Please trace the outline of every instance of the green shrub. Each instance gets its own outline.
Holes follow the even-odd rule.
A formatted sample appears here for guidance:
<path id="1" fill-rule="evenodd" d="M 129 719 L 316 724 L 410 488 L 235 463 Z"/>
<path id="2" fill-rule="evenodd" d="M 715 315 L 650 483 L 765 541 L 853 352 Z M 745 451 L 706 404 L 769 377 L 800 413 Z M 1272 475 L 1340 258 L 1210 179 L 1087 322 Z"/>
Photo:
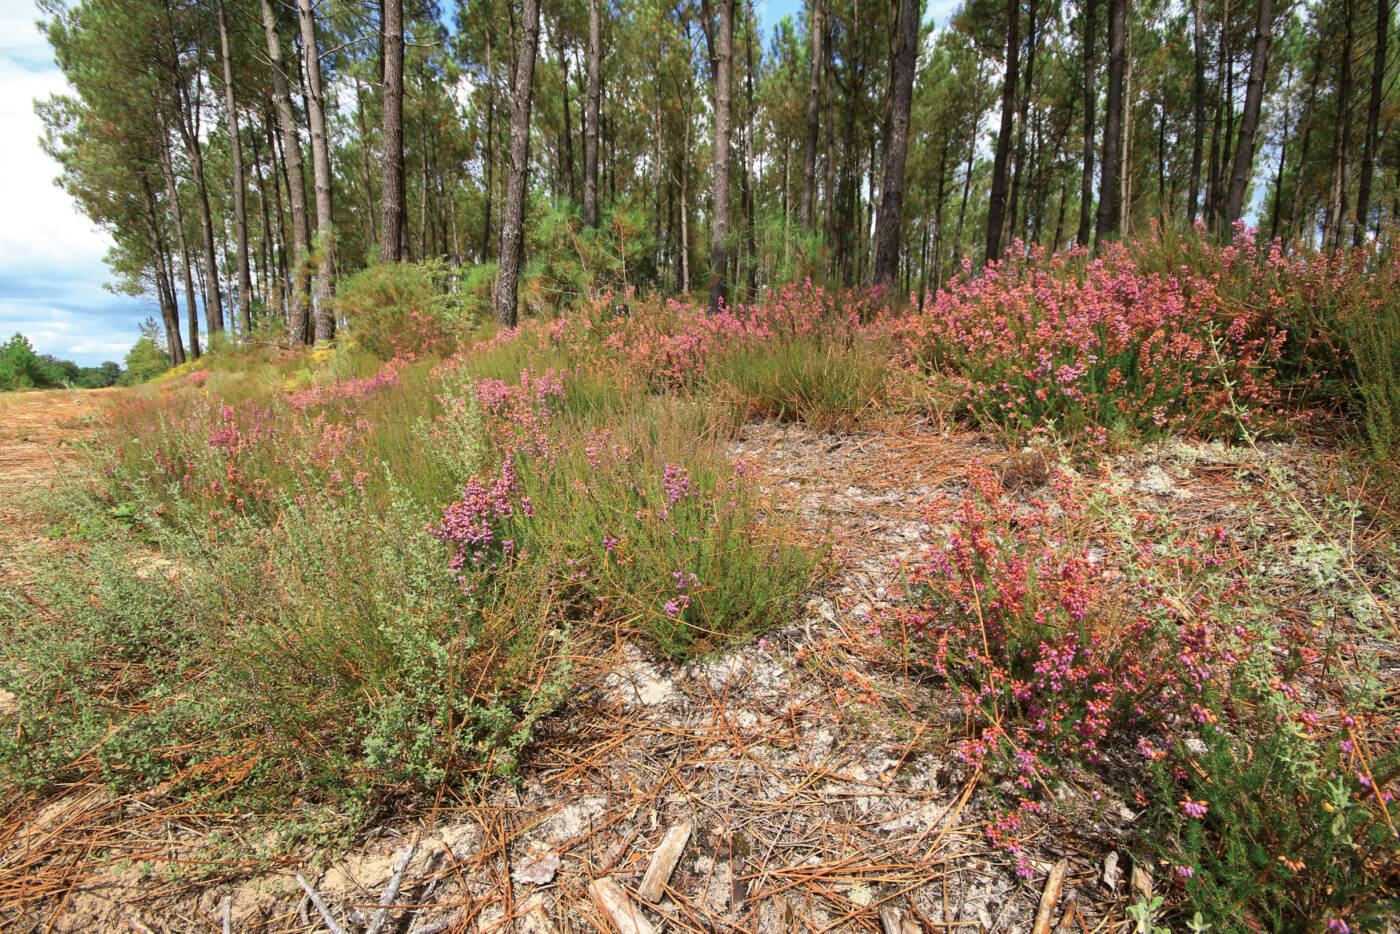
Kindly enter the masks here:
<path id="1" fill-rule="evenodd" d="M 169 370 L 171 365 L 168 353 L 164 346 L 164 338 L 156 321 L 148 317 L 140 326 L 140 337 L 124 357 L 124 370 L 117 383 L 123 386 L 139 385 L 153 379 Z"/>
<path id="2" fill-rule="evenodd" d="M 460 301 L 448 291 L 449 270 L 443 261 L 436 260 L 416 264 L 386 263 L 366 268 L 342 281 L 337 290 L 336 309 L 345 318 L 356 344 L 382 360 L 428 355 L 443 356 L 455 348 L 457 332 L 463 324 Z"/>

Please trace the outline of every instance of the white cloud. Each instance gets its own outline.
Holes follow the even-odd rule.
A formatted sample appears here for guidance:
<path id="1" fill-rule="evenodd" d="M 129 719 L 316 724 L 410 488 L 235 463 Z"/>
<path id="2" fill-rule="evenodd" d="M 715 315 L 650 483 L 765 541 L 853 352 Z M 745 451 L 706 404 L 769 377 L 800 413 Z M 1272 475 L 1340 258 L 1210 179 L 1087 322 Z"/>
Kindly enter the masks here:
<path id="1" fill-rule="evenodd" d="M 136 323 L 154 311 L 149 302 L 105 292 L 101 287 L 111 276 L 103 261 L 112 239 L 78 211 L 69 196 L 53 183 L 60 169 L 38 146 L 43 127 L 33 108 L 34 100 L 67 90 L 66 82 L 54 63 L 46 42 L 34 25 L 39 12 L 29 4 L 0 1 L 0 141 L 0 204 L 5 205 L 6 223 L 0 226 L 0 340 L 17 331 L 28 335 L 38 351 L 76 358 L 81 363 L 100 362 L 124 351 L 137 338 Z"/>

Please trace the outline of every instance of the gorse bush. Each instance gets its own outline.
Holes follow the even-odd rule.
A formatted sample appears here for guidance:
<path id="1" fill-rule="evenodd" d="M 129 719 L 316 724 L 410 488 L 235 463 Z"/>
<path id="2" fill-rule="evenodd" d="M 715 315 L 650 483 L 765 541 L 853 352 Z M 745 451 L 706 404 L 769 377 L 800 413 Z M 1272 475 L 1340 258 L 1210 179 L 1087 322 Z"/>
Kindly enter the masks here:
<path id="1" fill-rule="evenodd" d="M 439 260 L 414 264 L 386 263 L 365 268 L 341 282 L 336 293 L 336 310 L 348 323 L 355 342 L 365 350 L 383 360 L 447 354 L 456 347 L 456 334 L 464 324 L 460 302 L 447 288 L 449 272 L 445 263 Z"/>
<path id="2" fill-rule="evenodd" d="M 937 503 L 929 508 L 930 544 L 908 567 L 909 600 L 881 621 L 910 654 L 955 690 L 973 730 L 959 748 L 963 759 L 1010 783 L 988 832 L 990 841 L 1018 858 L 1023 875 L 1031 872 L 1020 850 L 1038 819 L 1063 807 L 1054 790 L 1066 777 L 1081 787 L 1135 787 L 1145 836 L 1174 866 L 1165 886 L 1219 930 L 1307 930 L 1321 918 L 1367 920 L 1383 909 L 1379 877 L 1395 884 L 1400 849 L 1387 808 L 1391 797 L 1376 780 L 1400 764 L 1382 708 L 1382 690 L 1340 636 L 1281 628 L 1252 596 L 1251 573 L 1222 529 L 1177 533 L 1144 517 L 1109 532 L 1098 548 L 1086 535 L 1086 505 L 1061 481 L 1051 499 L 1023 505 L 1006 496 L 991 473 L 973 468 L 962 501 Z M 1315 680 L 1344 687 L 1324 711 L 1300 684 Z"/>

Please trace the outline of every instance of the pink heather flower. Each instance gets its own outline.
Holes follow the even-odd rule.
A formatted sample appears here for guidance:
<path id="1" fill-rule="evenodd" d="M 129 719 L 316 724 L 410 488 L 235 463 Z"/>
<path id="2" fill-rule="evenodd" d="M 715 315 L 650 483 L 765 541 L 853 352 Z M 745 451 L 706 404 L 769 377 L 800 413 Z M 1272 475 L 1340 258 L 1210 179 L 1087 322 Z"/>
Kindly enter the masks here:
<path id="1" fill-rule="evenodd" d="M 1181 879 L 1186 880 L 1194 877 L 1195 873 L 1194 868 L 1188 865 L 1177 865 L 1175 868 L 1175 872 Z"/>
<path id="2" fill-rule="evenodd" d="M 1204 800 L 1198 801 L 1194 801 L 1188 796 L 1182 800 L 1179 804 L 1184 814 L 1190 818 L 1199 819 L 1203 818 L 1208 811 L 1208 802 Z"/>

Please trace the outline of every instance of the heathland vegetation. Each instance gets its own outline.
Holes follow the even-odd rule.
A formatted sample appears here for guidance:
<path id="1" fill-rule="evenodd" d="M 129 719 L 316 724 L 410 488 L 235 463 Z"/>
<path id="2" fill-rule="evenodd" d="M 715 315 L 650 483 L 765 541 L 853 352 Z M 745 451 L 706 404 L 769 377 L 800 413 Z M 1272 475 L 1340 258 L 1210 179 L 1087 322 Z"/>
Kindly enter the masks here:
<path id="1" fill-rule="evenodd" d="M 833 678 L 819 646 L 836 631 L 856 658 L 829 696 L 839 719 L 906 750 L 859 792 L 839 791 L 830 757 L 798 782 L 855 806 L 908 780 L 965 783 L 934 845 L 961 819 L 975 841 L 945 861 L 941 908 L 840 849 L 842 902 L 828 890 L 821 929 L 895 930 L 879 910 L 907 895 L 911 912 L 954 922 L 945 884 L 964 867 L 1039 887 L 1059 857 L 1078 860 L 1080 915 L 1140 931 L 1360 930 L 1394 923 L 1400 889 L 1399 521 L 1400 303 L 1391 9 L 1380 0 L 1373 29 L 1353 2 L 1151 5 L 970 1 L 936 31 L 913 0 L 867 7 L 817 0 L 762 44 L 752 4 L 461 3 L 452 29 L 430 4 L 88 1 L 46 6 L 48 35 L 75 92 L 40 105 L 68 190 L 115 235 L 114 272 L 161 308 L 127 370 L 151 379 L 106 401 L 79 459 L 25 508 L 44 536 L 24 543 L 0 584 L 0 778 L 16 821 L 86 786 L 235 817 L 240 869 L 313 840 L 342 847 L 387 822 L 432 818 L 509 780 L 528 786 L 538 743 L 575 735 L 606 658 L 686 671 L 786 632 L 789 684 Z M 916 517 L 908 541 L 869 560 L 897 583 L 814 615 L 856 564 L 837 530 L 784 503 L 747 431 L 761 424 L 809 434 L 823 453 L 905 431 L 945 446 L 965 434 L 980 446 L 945 483 L 915 460 L 886 465 L 917 476 L 894 497 Z M 727 924 L 747 931 L 743 890 L 788 856 L 730 833 L 705 858 L 730 864 Z M 24 881 L 53 867 L 29 856 L 0 893 L 16 919 L 50 918 Z M 500 818 L 504 916 L 533 875 L 512 877 Z M 793 489 L 822 479 L 816 458 L 783 481 Z M 1109 483 L 1127 461 L 1149 465 L 1130 488 Z M 1231 490 L 1194 507 L 1187 481 Z M 121 857 L 110 833 L 79 858 Z M 883 843 L 924 846 L 933 823 Z M 704 772 L 717 785 L 742 774 L 733 763 Z M 879 686 L 897 672 L 903 707 Z M 630 813 L 631 838 L 657 830 Z"/>

